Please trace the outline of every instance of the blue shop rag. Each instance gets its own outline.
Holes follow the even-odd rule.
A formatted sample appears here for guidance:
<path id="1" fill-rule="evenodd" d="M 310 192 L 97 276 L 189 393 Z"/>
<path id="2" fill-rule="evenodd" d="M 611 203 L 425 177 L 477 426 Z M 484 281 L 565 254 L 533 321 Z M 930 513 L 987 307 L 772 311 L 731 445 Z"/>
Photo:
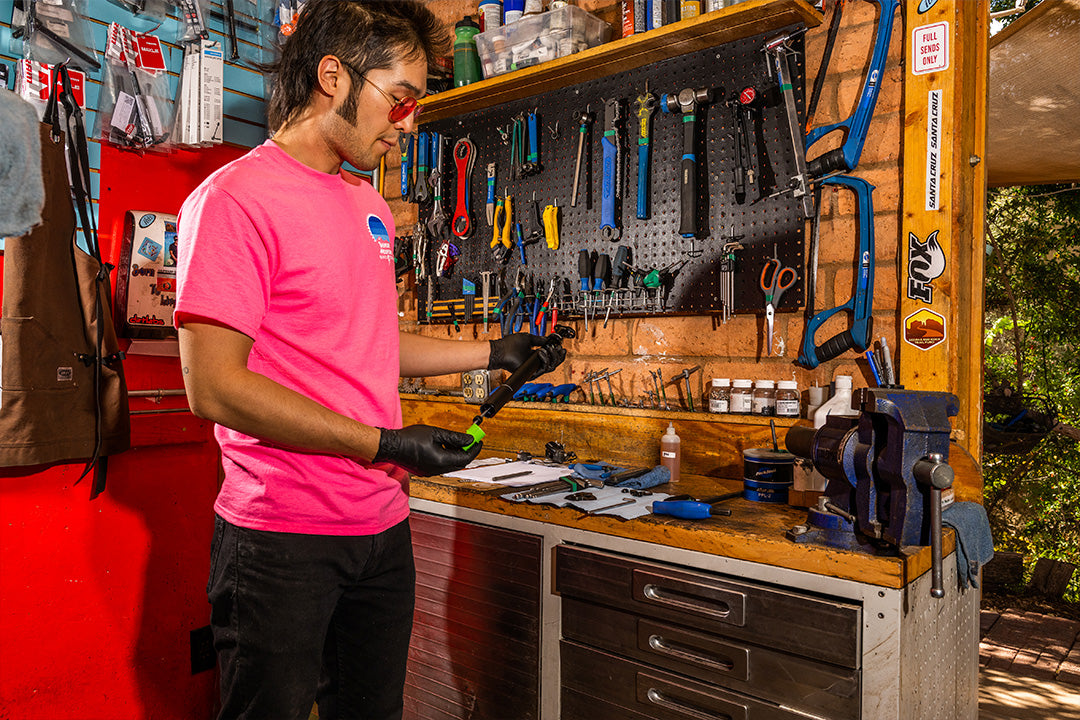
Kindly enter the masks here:
<path id="1" fill-rule="evenodd" d="M 644 474 L 623 480 L 614 484 L 615 487 L 635 489 L 648 489 L 669 482 L 671 478 L 669 469 L 663 465 L 658 465 Z"/>
<path id="2" fill-rule="evenodd" d="M 971 586 L 977 588 L 980 568 L 992 559 L 994 554 L 990 527 L 985 509 L 982 505 L 972 502 L 954 502 L 942 512 L 942 523 L 955 529 L 957 541 L 956 556 L 960 588 L 967 588 L 970 581 Z"/>
<path id="3" fill-rule="evenodd" d="M 573 463 L 568 466 L 576 476 L 588 479 L 605 479 L 614 473 L 620 472 L 623 468 L 604 462 L 597 463 Z"/>

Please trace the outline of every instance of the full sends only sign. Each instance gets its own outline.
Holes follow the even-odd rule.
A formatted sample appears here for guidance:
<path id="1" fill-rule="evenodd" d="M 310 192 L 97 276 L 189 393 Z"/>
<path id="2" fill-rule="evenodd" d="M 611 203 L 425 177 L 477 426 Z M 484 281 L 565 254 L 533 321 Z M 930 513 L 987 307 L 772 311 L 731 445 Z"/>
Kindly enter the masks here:
<path id="1" fill-rule="evenodd" d="M 946 70 L 949 65 L 949 22 L 941 22 L 920 27 L 914 29 L 912 35 L 912 53 L 913 63 L 912 74 L 917 75 Z"/>

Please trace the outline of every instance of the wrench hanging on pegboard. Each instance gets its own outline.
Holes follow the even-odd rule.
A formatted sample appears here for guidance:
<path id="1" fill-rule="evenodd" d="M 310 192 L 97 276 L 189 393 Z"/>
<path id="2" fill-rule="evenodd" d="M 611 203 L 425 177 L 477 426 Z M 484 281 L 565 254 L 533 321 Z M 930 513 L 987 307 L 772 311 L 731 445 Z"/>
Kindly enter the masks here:
<path id="1" fill-rule="evenodd" d="M 495 198 L 512 197 L 513 223 L 527 242 L 509 252 L 492 252 L 493 227 L 476 216 L 478 232 L 458 243 L 460 254 L 450 276 L 435 279 L 435 301 L 460 300 L 461 276 L 478 283 L 482 272 L 495 272 L 507 288 L 521 269 L 547 288 L 552 277 L 565 289 L 561 311 L 566 318 L 598 304 L 613 316 L 653 314 L 711 314 L 723 312 L 725 294 L 734 300 L 726 313 L 764 313 L 765 299 L 758 282 L 762 270 L 774 255 L 786 266 L 798 269 L 799 279 L 783 296 L 779 311 L 792 311 L 803 305 L 804 223 L 801 202 L 786 188 L 797 167 L 782 94 L 768 65 L 764 34 L 423 126 L 450 139 L 448 145 L 468 135 L 475 147 L 474 163 L 496 166 Z M 617 233 L 604 233 L 604 114 L 606 101 L 622 101 L 618 166 Z M 629 267 L 614 267 L 601 286 L 620 281 L 624 287 L 580 300 L 578 259 L 582 250 L 630 258 Z M 639 164 L 635 100 L 647 92 L 659 98 L 669 95 L 675 110 L 680 91 L 694 93 L 693 117 L 683 108 L 650 117 L 649 164 Z M 557 249 L 534 239 L 545 230 L 531 218 L 534 199 L 540 208 L 558 204 L 560 224 Z M 789 60 L 792 90 L 801 116 L 804 93 L 800 25 L 781 31 L 796 35 Z M 638 173 L 643 166 L 650 175 L 648 217 L 637 217 Z M 473 180 L 466 190 L 470 208 L 485 204 L 488 196 L 486 182 Z M 579 152 L 582 115 L 594 115 L 587 152 Z M 654 288 L 639 300 L 627 286 L 641 286 L 649 278 L 664 285 L 660 297 Z M 444 197 L 461 179 L 449 162 L 443 168 Z M 577 203 L 571 205 L 578 154 L 582 156 Z M 515 155 L 521 159 L 525 144 L 529 172 L 515 172 Z M 696 189 L 695 202 L 687 206 L 687 181 Z M 693 152 L 683 145 L 691 135 L 685 124 L 693 121 Z M 421 218 L 431 214 L 430 203 L 420 203 Z M 720 273 L 734 261 L 735 274 Z M 419 320 L 426 320 L 422 302 Z"/>

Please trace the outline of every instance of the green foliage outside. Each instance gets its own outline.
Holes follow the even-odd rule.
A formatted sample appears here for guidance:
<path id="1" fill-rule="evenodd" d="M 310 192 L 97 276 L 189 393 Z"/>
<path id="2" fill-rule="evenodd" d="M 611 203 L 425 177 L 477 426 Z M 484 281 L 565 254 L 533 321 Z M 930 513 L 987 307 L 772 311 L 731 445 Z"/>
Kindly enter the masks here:
<path id="1" fill-rule="evenodd" d="M 993 189 L 988 196 L 985 314 L 984 388 L 986 393 L 988 433 L 984 456 L 985 498 L 997 549 L 1022 552 L 1031 567 L 1039 556 L 1080 564 L 1080 186 L 1046 186 Z M 1080 570 L 1070 584 L 1065 600 L 1080 602 Z M 1023 398 L 1013 406 L 995 407 L 1009 391 Z"/>

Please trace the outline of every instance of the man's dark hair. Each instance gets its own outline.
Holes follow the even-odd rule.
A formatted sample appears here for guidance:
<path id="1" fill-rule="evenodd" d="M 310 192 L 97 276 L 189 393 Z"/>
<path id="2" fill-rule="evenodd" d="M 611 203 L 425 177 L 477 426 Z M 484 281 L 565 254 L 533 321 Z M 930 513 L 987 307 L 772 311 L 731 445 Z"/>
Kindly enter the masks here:
<path id="1" fill-rule="evenodd" d="M 423 4 L 414 0 L 381 1 L 367 0 L 312 0 L 305 5 L 294 32 L 284 43 L 280 60 L 264 68 L 277 77 L 268 107 L 268 125 L 273 132 L 295 117 L 308 103 L 317 86 L 318 64 L 325 55 L 334 55 L 346 63 L 352 82 L 350 96 L 339 111 L 348 123 L 355 122 L 357 98 L 362 84 L 361 75 L 372 69 L 388 69 L 400 60 L 424 59 L 431 69 L 436 59 L 449 51 L 449 36 L 441 21 Z"/>

